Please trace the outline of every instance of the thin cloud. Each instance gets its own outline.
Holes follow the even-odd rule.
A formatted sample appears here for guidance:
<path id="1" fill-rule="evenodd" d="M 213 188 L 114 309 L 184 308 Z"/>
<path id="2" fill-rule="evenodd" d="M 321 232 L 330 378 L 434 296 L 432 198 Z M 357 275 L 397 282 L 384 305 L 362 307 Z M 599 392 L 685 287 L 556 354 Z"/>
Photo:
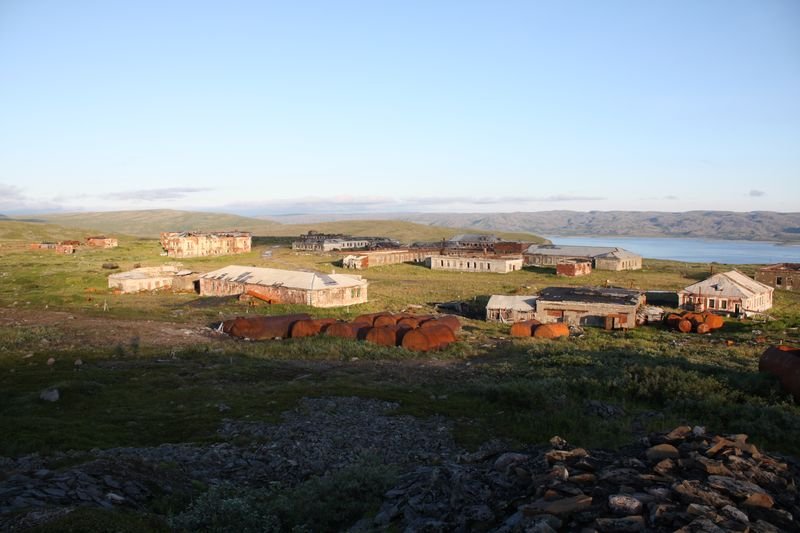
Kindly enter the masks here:
<path id="1" fill-rule="evenodd" d="M 764 191 L 760 190 L 753 189 L 749 191 L 749 196 L 754 197 L 760 197 L 765 195 L 766 194 Z"/>
<path id="2" fill-rule="evenodd" d="M 27 195 L 22 188 L 12 185 L 0 183 L 0 213 L 9 214 L 20 214 L 59 210 L 59 206 L 49 201 L 33 198 Z"/>
<path id="3" fill-rule="evenodd" d="M 207 188 L 181 187 L 174 187 L 170 188 L 165 188 L 145 189 L 107 194 L 106 199 L 126 201 L 152 201 L 181 199 L 195 193 L 208 191 L 213 189 Z"/>
<path id="4" fill-rule="evenodd" d="M 520 197 L 507 196 L 503 197 L 468 197 L 462 196 L 450 197 L 434 196 L 395 198 L 378 196 L 370 197 L 341 196 L 331 198 L 311 197 L 239 203 L 226 206 L 230 209 L 240 212 L 267 214 L 295 214 L 326 213 L 330 214 L 355 213 L 417 212 L 421 210 L 469 210 L 473 208 L 485 209 L 494 205 L 500 210 L 505 210 L 510 205 L 518 209 L 537 203 L 596 201 L 606 200 L 602 197 L 563 194 L 539 197 L 526 196 Z"/>
<path id="5" fill-rule="evenodd" d="M 663 198 L 666 200 L 678 200 L 679 198 L 677 196 L 673 195 L 668 195 Z"/>

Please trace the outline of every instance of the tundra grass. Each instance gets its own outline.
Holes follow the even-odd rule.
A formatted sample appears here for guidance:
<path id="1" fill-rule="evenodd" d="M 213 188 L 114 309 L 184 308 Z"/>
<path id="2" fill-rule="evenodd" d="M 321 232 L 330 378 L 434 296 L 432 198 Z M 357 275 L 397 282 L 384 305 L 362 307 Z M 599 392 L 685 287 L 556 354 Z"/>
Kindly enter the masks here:
<path id="1" fill-rule="evenodd" d="M 724 329 L 707 336 L 683 335 L 657 327 L 638 328 L 626 333 L 587 329 L 582 336 L 559 340 L 509 339 L 507 326 L 466 319 L 460 342 L 441 352 L 422 354 L 339 339 L 316 338 L 268 342 L 213 341 L 190 349 L 166 346 L 139 346 L 135 339 L 111 339 L 99 345 L 82 343 L 61 323 L 0 325 L 0 421 L 4 431 L 0 455 L 120 446 L 146 446 L 169 442 L 211 442 L 223 418 L 273 421 L 305 396 L 352 395 L 398 401 L 401 413 L 425 416 L 440 414 L 453 419 L 459 443 L 470 449 L 491 438 L 507 438 L 521 443 L 542 442 L 557 434 L 579 445 L 612 447 L 625 443 L 642 431 L 668 428 L 678 423 L 704 424 L 716 432 L 747 432 L 755 442 L 786 453 L 800 453 L 800 410 L 773 379 L 757 372 L 757 361 L 767 342 L 798 342 L 800 296 L 776 290 L 772 322 L 727 320 Z M 460 300 L 481 304 L 492 294 L 530 294 L 548 285 L 611 285 L 649 289 L 678 289 L 710 274 L 708 265 L 645 260 L 644 270 L 632 272 L 595 272 L 586 278 L 557 278 L 550 269 L 527 269 L 505 275 L 431 271 L 423 266 L 407 264 L 356 272 L 369 280 L 369 304 L 329 310 L 284 305 L 249 307 L 228 298 L 209 298 L 165 292 L 119 295 L 108 292 L 106 262 L 118 263 L 120 270 L 168 263 L 156 240 L 123 238 L 118 249 L 82 251 L 67 257 L 44 251 L 0 251 L 0 308 L 31 311 L 58 311 L 113 320 L 141 320 L 202 326 L 233 316 L 304 311 L 318 317 L 351 318 L 362 313 L 382 310 L 430 312 L 436 302 Z M 339 256 L 305 254 L 264 243 L 247 255 L 181 260 L 185 267 L 204 272 L 232 264 L 344 272 L 336 266 Z M 603 419 L 586 407 L 590 399 L 621 407 L 620 415 Z M 38 400 L 40 390 L 58 386 L 63 398 L 51 404 Z M 275 252 L 269 261 L 259 257 L 266 247 Z M 78 371 L 72 362 L 79 357 L 85 362 Z M 58 360 L 52 367 L 45 363 L 50 356 Z M 715 272 L 729 268 L 715 264 Z"/>

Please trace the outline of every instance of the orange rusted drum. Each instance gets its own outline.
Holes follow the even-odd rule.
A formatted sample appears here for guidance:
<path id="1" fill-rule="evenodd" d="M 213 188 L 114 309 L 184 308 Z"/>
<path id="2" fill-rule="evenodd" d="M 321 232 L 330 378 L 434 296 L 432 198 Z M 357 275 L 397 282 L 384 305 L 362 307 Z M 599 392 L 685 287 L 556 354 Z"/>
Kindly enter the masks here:
<path id="1" fill-rule="evenodd" d="M 299 338 L 319 335 L 328 326 L 336 322 L 336 319 L 313 319 L 309 320 L 299 320 L 292 325 L 291 332 L 291 338 Z"/>
<path id="2" fill-rule="evenodd" d="M 724 320 L 721 316 L 711 313 L 706 313 L 704 320 L 704 324 L 705 324 L 712 330 L 721 329 L 724 325 Z"/>
<path id="3" fill-rule="evenodd" d="M 411 329 L 415 329 L 419 327 L 420 323 L 418 319 L 414 317 L 407 317 L 399 320 L 397 323 L 398 326 L 407 328 Z"/>
<path id="4" fill-rule="evenodd" d="M 800 402 L 800 348 L 783 345 L 778 346 L 770 346 L 762 355 L 759 361 L 759 371 L 770 373 L 778 378 L 782 387 L 787 392 L 793 395 L 796 401 Z"/>
<path id="5" fill-rule="evenodd" d="M 510 332 L 511 336 L 516 337 L 529 337 L 533 336 L 534 329 L 541 324 L 538 320 L 532 319 L 512 324 Z"/>
<path id="6" fill-rule="evenodd" d="M 422 351 L 424 352 L 443 348 L 450 344 L 456 340 L 455 335 L 450 328 L 446 326 L 437 325 L 426 328 L 420 328 L 406 332 L 402 340 L 402 346 L 407 349 L 415 351 Z"/>
<path id="7" fill-rule="evenodd" d="M 326 329 L 324 334 L 327 336 L 352 339 L 357 339 L 358 327 L 346 322 L 337 322 L 329 325 Z"/>
<path id="8" fill-rule="evenodd" d="M 393 347 L 397 345 L 397 330 L 396 326 L 391 325 L 387 326 L 373 327 L 366 331 L 365 337 L 365 341 L 382 346 L 391 346 Z"/>
<path id="9" fill-rule="evenodd" d="M 461 328 L 460 320 L 456 317 L 452 315 L 443 315 L 421 323 L 419 327 L 429 327 L 433 325 L 444 325 L 448 327 L 456 334 Z"/>
<path id="10" fill-rule="evenodd" d="M 569 328 L 567 324 L 563 323 L 553 323 L 549 324 L 543 324 L 536 327 L 532 335 L 537 338 L 542 338 L 551 339 L 561 337 L 569 336 Z"/>
<path id="11" fill-rule="evenodd" d="M 699 323 L 695 328 L 695 332 L 698 334 L 705 334 L 710 332 L 711 331 L 710 327 L 707 324 L 703 323 Z"/>
<path id="12" fill-rule="evenodd" d="M 397 319 L 394 315 L 390 314 L 385 315 L 381 315 L 375 318 L 373 322 L 373 327 L 392 326 L 396 325 Z"/>
<path id="13" fill-rule="evenodd" d="M 688 333 L 692 331 L 692 322 L 686 319 L 683 319 L 678 322 L 676 327 L 679 331 L 684 333 Z"/>
<path id="14" fill-rule="evenodd" d="M 263 317 L 238 317 L 234 319 L 223 322 L 223 331 L 231 336 L 256 340 L 261 340 L 277 338 L 288 338 L 293 324 L 300 320 L 307 320 L 311 318 L 309 314 L 297 314 Z"/>

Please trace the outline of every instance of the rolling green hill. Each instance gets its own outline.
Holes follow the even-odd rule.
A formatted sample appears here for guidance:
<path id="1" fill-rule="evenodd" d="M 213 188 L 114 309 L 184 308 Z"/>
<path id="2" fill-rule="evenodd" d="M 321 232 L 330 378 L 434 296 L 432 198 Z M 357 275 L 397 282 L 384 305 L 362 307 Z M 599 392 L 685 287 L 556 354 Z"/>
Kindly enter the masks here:
<path id="1" fill-rule="evenodd" d="M 469 230 L 428 225 L 396 220 L 360 220 L 299 224 L 282 224 L 272 221 L 227 214 L 168 210 L 146 210 L 142 211 L 125 211 L 42 215 L 35 218 L 54 224 L 71 228 L 90 228 L 97 232 L 126 234 L 141 237 L 157 238 L 160 232 L 194 230 L 207 231 L 236 230 L 249 231 L 258 236 L 294 236 L 312 230 L 331 233 L 392 237 L 404 242 L 419 241 L 436 241 L 461 233 L 493 233 L 486 230 Z M 506 239 L 534 242 L 545 242 L 541 237 L 527 233 L 500 232 L 495 234 Z"/>
<path id="2" fill-rule="evenodd" d="M 0 219 L 0 241 L 29 242 L 45 242 L 65 240 L 69 239 L 82 240 L 88 235 L 96 233 L 95 231 L 72 227 L 68 228 L 56 224 L 24 220 L 17 220 L 4 217 Z"/>

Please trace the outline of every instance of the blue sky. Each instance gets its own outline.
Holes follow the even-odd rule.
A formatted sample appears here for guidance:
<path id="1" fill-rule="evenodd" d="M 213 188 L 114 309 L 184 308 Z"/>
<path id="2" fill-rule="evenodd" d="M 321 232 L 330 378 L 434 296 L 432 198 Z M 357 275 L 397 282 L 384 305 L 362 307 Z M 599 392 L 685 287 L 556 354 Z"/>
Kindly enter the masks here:
<path id="1" fill-rule="evenodd" d="M 269 2 L 0 0 L 0 213 L 151 208 L 203 209 L 253 213 L 389 211 L 501 211 L 643 209 L 674 211 L 702 209 L 799 211 L 800 207 L 800 1 L 537 1 Z"/>

